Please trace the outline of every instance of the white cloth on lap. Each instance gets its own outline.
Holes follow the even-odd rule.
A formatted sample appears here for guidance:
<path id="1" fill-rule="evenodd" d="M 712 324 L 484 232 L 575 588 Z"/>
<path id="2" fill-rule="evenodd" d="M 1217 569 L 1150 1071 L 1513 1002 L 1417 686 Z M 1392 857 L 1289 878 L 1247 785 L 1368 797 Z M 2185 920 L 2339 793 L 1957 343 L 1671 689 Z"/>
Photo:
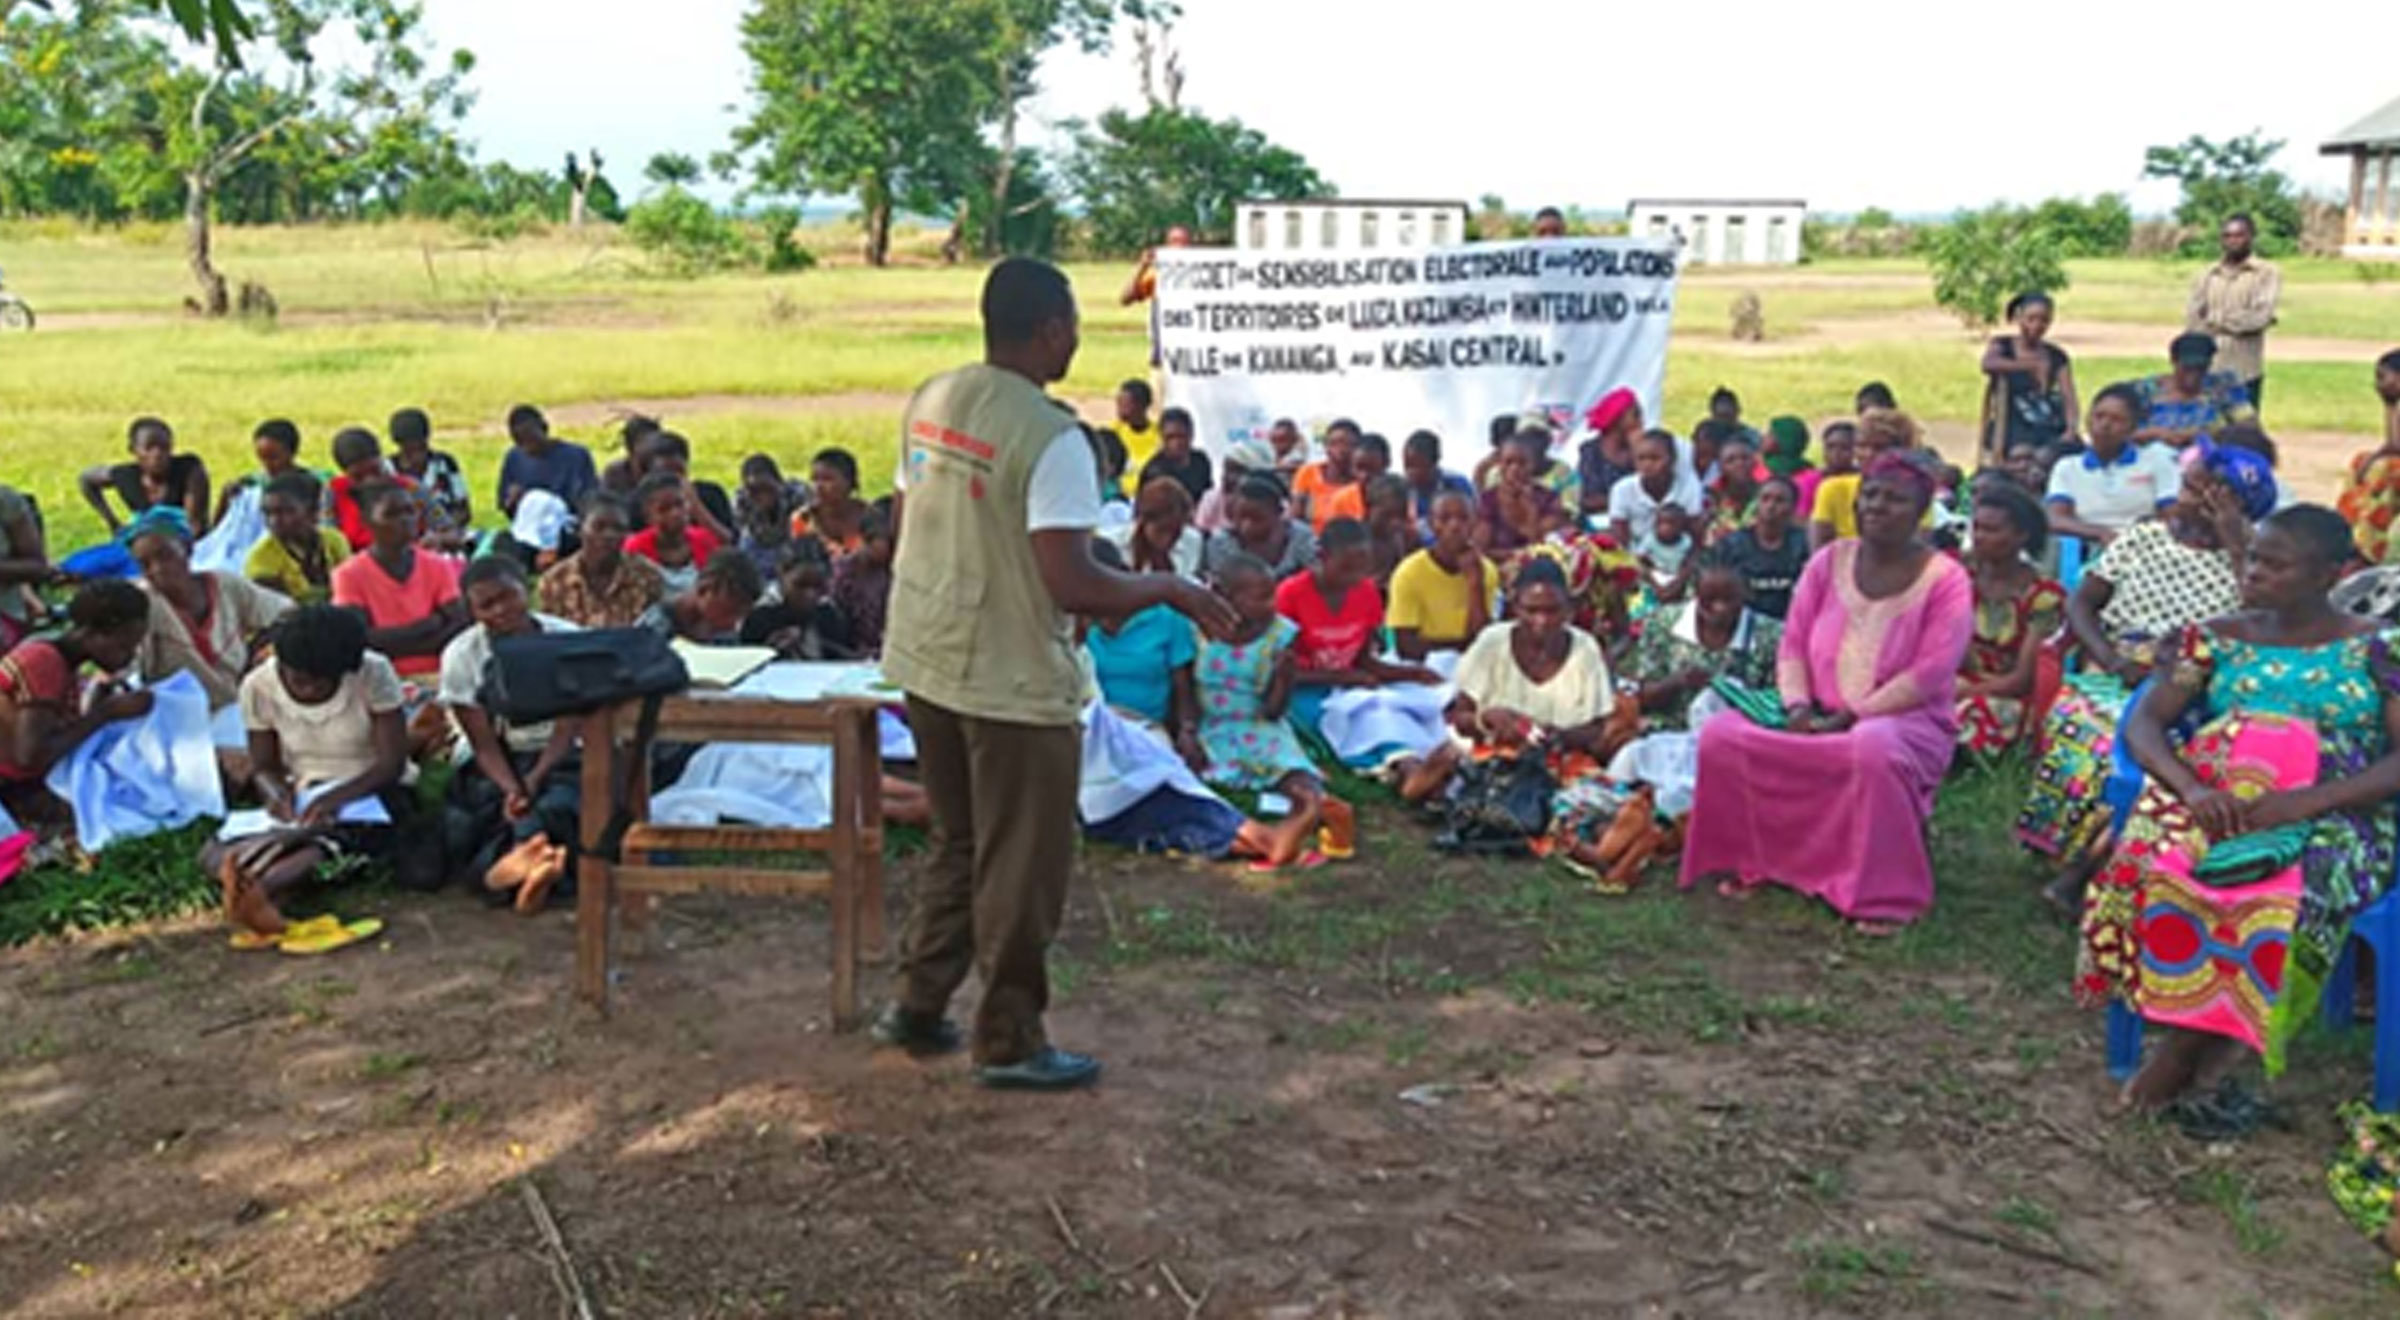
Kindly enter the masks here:
<path id="1" fill-rule="evenodd" d="M 212 719 L 206 692 L 190 673 L 177 673 L 151 687 L 154 705 L 146 717 L 107 724 L 51 770 L 46 782 L 51 791 L 72 806 L 80 845 L 95 853 L 116 842 L 182 827 L 197 819 L 223 817 L 225 806 L 211 730 Z"/>
<path id="2" fill-rule="evenodd" d="M 1223 800 L 1196 777 L 1162 734 L 1146 726 L 1119 715 L 1102 703 L 1092 702 L 1085 707 L 1083 748 L 1078 802 L 1080 815 L 1088 824 L 1105 821 L 1127 811 L 1163 787 L 1190 798 L 1205 801 Z"/>
<path id="3" fill-rule="evenodd" d="M 832 750 L 823 745 L 725 743 L 704 746 L 674 785 L 653 795 L 650 819 L 666 825 L 702 826 L 733 820 L 769 828 L 820 829 L 831 824 Z"/>
<path id="4" fill-rule="evenodd" d="M 190 555 L 190 566 L 195 571 L 217 571 L 239 575 L 244 573 L 250 552 L 268 535 L 261 510 L 262 484 L 254 482 L 239 490 L 228 502 L 223 516 L 211 531 L 194 545 Z"/>
<path id="5" fill-rule="evenodd" d="M 1690 812 L 1697 784 L 1699 731 L 1710 720 L 1733 712 L 1713 689 L 1699 693 L 1688 708 L 1687 731 L 1662 732 L 1643 736 L 1621 748 L 1605 770 L 1606 777 L 1620 784 L 1647 783 L 1653 786 L 1657 813 L 1672 818 Z"/>
<path id="6" fill-rule="evenodd" d="M 1378 688 L 1345 689 L 1334 692 L 1324 701 L 1319 730 L 1339 758 L 1349 765 L 1394 753 L 1415 754 L 1428 753 L 1447 739 L 1448 729 L 1444 716 L 1456 690 L 1447 684 L 1402 683 Z"/>

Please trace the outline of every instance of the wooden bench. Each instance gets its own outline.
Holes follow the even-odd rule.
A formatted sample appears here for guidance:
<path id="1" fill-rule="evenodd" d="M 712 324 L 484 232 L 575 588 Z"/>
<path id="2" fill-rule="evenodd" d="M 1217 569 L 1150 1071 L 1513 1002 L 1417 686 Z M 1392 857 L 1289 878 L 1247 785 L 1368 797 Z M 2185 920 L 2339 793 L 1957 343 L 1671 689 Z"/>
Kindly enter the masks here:
<path id="1" fill-rule="evenodd" d="M 837 1031 L 853 1027 L 859 1018 L 858 971 L 863 956 L 880 956 L 885 940 L 880 740 L 875 702 L 839 698 L 804 702 L 693 693 L 664 702 L 656 735 L 661 742 L 709 744 L 720 742 L 829 745 L 833 761 L 832 822 L 828 828 L 805 830 L 727 826 L 675 827 L 648 823 L 651 788 L 647 748 L 634 772 L 628 802 L 633 819 L 615 863 L 598 856 L 596 848 L 609 821 L 617 764 L 637 731 L 641 702 L 631 701 L 587 718 L 583 734 L 581 852 L 578 864 L 576 991 L 605 1013 L 610 979 L 613 923 L 622 907 L 631 926 L 644 926 L 654 895 L 706 892 L 827 897 L 831 900 L 833 1018 Z M 695 854 L 744 857 L 798 853 L 822 855 L 825 869 L 804 869 L 790 864 L 726 865 L 670 860 Z"/>

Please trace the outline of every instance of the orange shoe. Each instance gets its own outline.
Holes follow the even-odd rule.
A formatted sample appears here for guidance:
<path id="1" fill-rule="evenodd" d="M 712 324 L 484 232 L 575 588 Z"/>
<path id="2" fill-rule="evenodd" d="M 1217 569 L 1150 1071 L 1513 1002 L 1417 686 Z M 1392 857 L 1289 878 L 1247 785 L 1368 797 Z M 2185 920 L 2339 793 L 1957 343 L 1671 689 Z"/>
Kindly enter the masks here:
<path id="1" fill-rule="evenodd" d="M 1330 796 L 1324 800 L 1321 808 L 1322 822 L 1318 837 L 1318 850 L 1328 859 L 1338 861 L 1353 859 L 1356 852 L 1356 827 L 1355 810 L 1348 804 Z"/>

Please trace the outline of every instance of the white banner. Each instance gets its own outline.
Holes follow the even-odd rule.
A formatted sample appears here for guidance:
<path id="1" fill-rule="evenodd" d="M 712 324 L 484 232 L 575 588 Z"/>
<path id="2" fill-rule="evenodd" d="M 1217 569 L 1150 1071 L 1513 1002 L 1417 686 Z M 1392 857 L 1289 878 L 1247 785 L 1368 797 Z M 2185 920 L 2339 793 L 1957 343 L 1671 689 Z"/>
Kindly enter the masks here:
<path id="1" fill-rule="evenodd" d="M 1539 411 L 1551 417 L 1563 444 L 1599 396 L 1620 385 L 1634 389 L 1648 417 L 1658 417 L 1678 265 L 1674 243 L 1631 239 L 1550 239 L 1397 251 L 1292 252 L 1160 248 L 1158 252 L 1158 329 L 1167 403 L 1193 413 L 1199 446 L 1213 454 L 1246 437 L 1265 438 L 1274 420 L 1291 417 L 1312 437 L 1339 416 L 1386 435 L 1397 452 L 1405 435 L 1422 427 L 1443 437 L 1446 467 L 1468 470 L 1484 452 L 1491 418 Z"/>

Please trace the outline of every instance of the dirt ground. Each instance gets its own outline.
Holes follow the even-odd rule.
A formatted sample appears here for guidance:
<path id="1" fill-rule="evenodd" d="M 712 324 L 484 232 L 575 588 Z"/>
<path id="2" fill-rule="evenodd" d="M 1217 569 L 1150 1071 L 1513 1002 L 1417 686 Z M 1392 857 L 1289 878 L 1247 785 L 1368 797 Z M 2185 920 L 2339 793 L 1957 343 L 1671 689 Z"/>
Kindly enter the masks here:
<path id="1" fill-rule="evenodd" d="M 1059 955 L 1054 1037 L 1106 1059 L 1103 1086 L 1074 1097 L 996 1096 L 971 1086 L 963 1064 L 882 1056 L 827 1022 L 825 916 L 813 905 L 699 898 L 670 902 L 603 1021 L 569 1000 L 572 924 L 563 912 L 527 921 L 459 896 L 344 895 L 390 922 L 381 942 L 320 960 L 230 952 L 205 921 L 0 954 L 0 1315 L 553 1316 L 569 1271 L 600 1316 L 1136 1317 L 2393 1315 L 2389 1260 L 2341 1222 L 2320 1187 L 2336 1102 L 2365 1086 L 2359 1042 L 2317 1043 L 2276 1093 L 2297 1126 L 2221 1151 L 2108 1115 L 2096 1020 L 2064 1002 L 2066 934 L 2043 921 L 2023 874 L 1954 882 L 1992 835 L 1978 823 L 1936 832 L 1946 891 L 1934 923 L 1894 945 L 1846 938 L 1824 913 L 1768 896 L 1743 905 L 1653 888 L 1608 900 L 1528 863 L 1437 858 L 1418 826 L 1376 813 L 1363 860 L 1266 894 L 1216 870 L 1101 853 L 1086 858 Z M 554 1218 L 569 1265 L 555 1267 L 526 1188 Z"/>

